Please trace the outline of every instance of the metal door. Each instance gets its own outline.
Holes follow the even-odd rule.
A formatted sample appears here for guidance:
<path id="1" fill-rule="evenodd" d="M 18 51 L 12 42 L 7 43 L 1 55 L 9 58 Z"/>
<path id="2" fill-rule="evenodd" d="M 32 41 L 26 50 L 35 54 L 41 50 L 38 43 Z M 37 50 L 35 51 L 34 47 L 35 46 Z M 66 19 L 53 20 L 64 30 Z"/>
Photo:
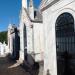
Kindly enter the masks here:
<path id="1" fill-rule="evenodd" d="M 74 57 L 75 53 L 75 39 L 74 24 L 74 19 L 72 15 L 70 13 L 66 12 L 62 14 L 57 18 L 56 23 L 56 44 L 57 58 L 57 67 L 58 75 L 75 75 L 74 71 L 75 67 L 75 62 L 74 64 L 75 60 L 75 55 Z"/>

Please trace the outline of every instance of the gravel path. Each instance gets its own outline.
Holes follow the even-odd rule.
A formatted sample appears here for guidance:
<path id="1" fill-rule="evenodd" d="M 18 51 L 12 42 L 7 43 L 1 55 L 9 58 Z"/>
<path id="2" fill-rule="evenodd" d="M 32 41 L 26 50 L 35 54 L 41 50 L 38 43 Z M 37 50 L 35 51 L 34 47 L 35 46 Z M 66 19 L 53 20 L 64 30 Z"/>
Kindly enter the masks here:
<path id="1" fill-rule="evenodd" d="M 18 63 L 9 61 L 8 60 L 6 57 L 0 57 L 0 75 L 28 75 L 28 74 L 21 66 L 20 67 Z"/>

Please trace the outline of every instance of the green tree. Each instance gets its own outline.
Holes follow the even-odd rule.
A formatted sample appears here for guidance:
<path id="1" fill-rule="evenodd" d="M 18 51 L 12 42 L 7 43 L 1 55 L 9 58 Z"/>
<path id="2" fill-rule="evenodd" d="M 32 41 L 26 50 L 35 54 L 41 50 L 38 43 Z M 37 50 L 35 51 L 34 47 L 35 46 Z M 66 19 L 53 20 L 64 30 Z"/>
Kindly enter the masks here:
<path id="1" fill-rule="evenodd" d="M 7 31 L 2 31 L 4 32 L 0 32 L 0 42 L 2 42 L 3 44 L 4 40 L 6 44 L 7 42 Z"/>

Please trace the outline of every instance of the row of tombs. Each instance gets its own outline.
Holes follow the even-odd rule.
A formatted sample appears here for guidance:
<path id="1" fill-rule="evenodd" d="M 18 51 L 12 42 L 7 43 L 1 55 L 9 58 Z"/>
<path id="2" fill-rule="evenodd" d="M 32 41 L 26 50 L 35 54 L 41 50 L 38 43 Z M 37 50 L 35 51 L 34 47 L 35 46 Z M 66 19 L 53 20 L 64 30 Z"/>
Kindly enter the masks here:
<path id="1" fill-rule="evenodd" d="M 20 24 L 18 28 L 15 25 L 9 24 L 8 31 L 8 42 L 9 52 L 13 60 L 18 60 L 23 63 L 23 67 L 25 67 L 27 71 L 27 68 L 30 73 L 30 70 L 32 75 L 33 75 L 32 71 L 33 72 L 34 71 L 34 75 L 75 75 L 75 71 L 74 73 L 75 67 L 75 28 L 74 24 L 75 14 L 75 1 L 73 0 L 68 0 L 68 2 L 65 0 L 42 0 L 39 9 L 35 9 L 34 5 L 33 0 L 31 0 L 29 1 L 29 5 L 27 5 L 27 0 L 22 0 L 22 7 L 20 13 Z M 37 70 L 36 74 L 35 71 L 35 70 Z"/>
<path id="2" fill-rule="evenodd" d="M 25 70 L 29 71 L 32 75 L 36 75 L 43 74 L 43 66 L 44 68 L 43 63 L 43 56 L 44 58 L 43 54 L 44 54 L 43 52 L 44 48 L 43 44 L 44 46 L 43 42 L 44 44 L 43 39 L 43 31 L 42 27 L 43 25 L 42 23 L 41 12 L 34 8 L 33 1 L 34 0 L 30 0 L 29 5 L 29 9 L 27 9 L 27 3 L 26 1 L 28 0 L 22 0 L 22 8 L 20 12 L 20 23 L 19 27 L 16 27 L 15 24 L 9 24 L 8 29 L 8 45 L 10 57 L 12 60 L 20 60 L 18 61 L 22 63 L 21 65 L 25 68 L 26 68 Z M 39 27 L 40 25 L 40 29 Z"/>
<path id="3" fill-rule="evenodd" d="M 20 50 L 20 43 L 21 45 L 20 40 L 20 33 L 18 28 L 14 25 L 12 25 L 10 24 L 8 28 L 8 47 L 9 51 L 8 49 L 9 52 L 8 52 L 10 55 L 10 59 L 14 61 L 17 60 L 15 61 L 19 60 L 19 61 L 24 68 L 31 73 L 30 71 L 28 70 L 34 71 L 35 69 L 35 72 L 32 72 L 33 75 L 43 74 L 43 53 L 40 49 L 38 52 L 38 48 L 35 54 L 35 51 L 31 50 L 33 51 L 26 51 L 28 50 L 27 47 L 27 41 L 26 28 L 24 30 L 24 39 L 25 37 L 23 44 L 24 42 L 23 46 L 24 44 L 24 49 L 22 50 Z M 40 67 L 41 67 L 40 70 L 40 72 L 38 72 L 39 68 Z"/>

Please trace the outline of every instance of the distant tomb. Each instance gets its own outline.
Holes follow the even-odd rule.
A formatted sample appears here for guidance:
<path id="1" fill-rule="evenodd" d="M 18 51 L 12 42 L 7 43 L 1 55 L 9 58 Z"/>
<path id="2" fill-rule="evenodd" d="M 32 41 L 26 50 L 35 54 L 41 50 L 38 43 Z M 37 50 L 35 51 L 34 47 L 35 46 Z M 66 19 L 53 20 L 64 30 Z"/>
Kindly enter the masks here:
<path id="1" fill-rule="evenodd" d="M 19 32 L 16 26 L 12 25 L 13 26 L 9 26 L 8 30 L 9 28 L 8 33 L 8 40 L 9 46 L 8 44 L 10 52 L 11 56 L 11 58 L 16 60 L 19 59 L 19 55 L 20 45 L 20 41 Z"/>

